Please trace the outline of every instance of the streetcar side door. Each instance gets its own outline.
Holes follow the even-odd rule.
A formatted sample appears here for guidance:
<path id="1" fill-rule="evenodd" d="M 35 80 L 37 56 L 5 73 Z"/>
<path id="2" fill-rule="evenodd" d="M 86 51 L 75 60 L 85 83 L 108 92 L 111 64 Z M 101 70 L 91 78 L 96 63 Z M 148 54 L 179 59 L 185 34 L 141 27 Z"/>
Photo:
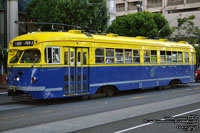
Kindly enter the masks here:
<path id="1" fill-rule="evenodd" d="M 65 68 L 64 66 L 65 71 L 64 78 L 64 95 L 74 95 L 83 93 L 87 93 L 89 89 L 88 88 L 88 48 L 73 48 L 65 47 L 64 50 L 64 60 Z"/>

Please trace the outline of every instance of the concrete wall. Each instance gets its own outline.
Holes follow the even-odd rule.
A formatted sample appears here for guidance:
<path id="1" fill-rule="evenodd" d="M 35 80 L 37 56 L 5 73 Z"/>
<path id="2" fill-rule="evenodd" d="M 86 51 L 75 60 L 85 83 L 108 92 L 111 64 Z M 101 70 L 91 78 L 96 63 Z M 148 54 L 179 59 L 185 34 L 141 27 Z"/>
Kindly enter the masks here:
<path id="1" fill-rule="evenodd" d="M 18 21 L 18 0 L 7 0 L 7 43 L 17 36 L 19 35 L 19 28 L 18 24 L 15 23 L 15 21 Z"/>

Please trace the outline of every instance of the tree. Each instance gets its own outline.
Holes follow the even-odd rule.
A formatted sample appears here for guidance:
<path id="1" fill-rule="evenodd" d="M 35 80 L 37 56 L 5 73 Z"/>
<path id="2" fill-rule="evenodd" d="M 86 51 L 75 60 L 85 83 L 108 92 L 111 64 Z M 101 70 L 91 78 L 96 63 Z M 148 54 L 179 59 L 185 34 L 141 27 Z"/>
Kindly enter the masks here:
<path id="1" fill-rule="evenodd" d="M 84 27 L 95 30 L 105 30 L 107 27 L 107 22 L 109 18 L 107 15 L 108 10 L 106 4 L 106 0 L 55 0 L 31 0 L 29 4 L 27 6 L 28 18 L 31 20 L 38 22 L 39 22 L 62 23 L 70 25 L 74 25 L 82 27 Z"/>
<path id="2" fill-rule="evenodd" d="M 168 22 L 163 16 L 159 13 L 154 14 L 150 12 L 145 11 L 143 12 L 139 12 L 118 17 L 112 23 L 107 32 L 110 32 L 118 34 L 124 36 L 143 36 L 151 38 L 160 37 L 164 37 L 168 36 L 172 33 L 172 29 L 169 27 Z M 162 29 L 163 28 L 163 30 L 159 33 L 157 32 Z"/>
<path id="3" fill-rule="evenodd" d="M 195 44 L 200 44 L 200 29 L 197 27 L 195 27 L 194 22 L 193 22 L 195 18 L 195 17 L 196 16 L 192 15 L 187 17 L 177 19 L 177 26 L 173 27 L 174 29 L 174 35 L 172 39 L 172 40 L 177 41 L 185 41 L 194 46 L 195 50 L 196 50 L 197 66 L 199 66 L 200 58 L 200 46 L 195 46 Z"/>

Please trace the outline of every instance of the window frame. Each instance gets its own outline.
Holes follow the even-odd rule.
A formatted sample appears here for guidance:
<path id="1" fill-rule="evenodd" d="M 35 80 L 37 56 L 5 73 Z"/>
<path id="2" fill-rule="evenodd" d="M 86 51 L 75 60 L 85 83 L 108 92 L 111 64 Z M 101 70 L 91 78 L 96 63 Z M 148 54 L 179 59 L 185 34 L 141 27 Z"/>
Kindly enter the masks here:
<path id="1" fill-rule="evenodd" d="M 124 64 L 124 49 L 120 48 L 116 48 L 115 51 L 115 63 L 118 64 Z M 117 62 L 117 57 L 119 57 L 123 60 L 118 61 Z M 122 50 L 122 52 L 118 53 L 117 50 Z M 117 54 L 120 55 L 120 56 L 117 56 Z M 123 56 L 121 56 L 121 55 L 122 55 Z"/>
<path id="2" fill-rule="evenodd" d="M 133 61 L 132 59 L 133 63 L 134 64 L 140 64 L 141 63 L 140 58 L 140 50 L 138 49 L 134 49 L 132 50 L 133 52 L 132 57 L 133 55 Z M 138 56 L 136 56 L 134 55 L 134 51 L 137 51 L 138 52 Z M 135 62 L 134 59 L 139 59 L 139 62 Z"/>
<path id="3" fill-rule="evenodd" d="M 124 56 L 125 58 L 124 58 L 124 62 L 125 64 L 132 64 L 133 61 L 133 50 L 132 49 L 124 49 Z M 131 55 L 130 56 L 128 55 L 128 56 L 125 55 L 128 53 L 129 54 L 131 53 Z M 126 51 L 129 51 L 129 52 Z M 127 58 L 126 58 L 127 57 Z M 128 62 L 127 62 L 128 61 Z"/>
<path id="4" fill-rule="evenodd" d="M 95 51 L 95 64 L 105 64 L 105 48 L 96 48 Z M 97 49 L 102 49 L 103 50 L 103 54 L 101 55 L 96 55 L 96 50 L 99 50 Z M 103 62 L 101 63 L 97 63 L 96 60 L 97 62 L 96 58 L 103 58 Z"/>
<path id="5" fill-rule="evenodd" d="M 165 57 L 167 57 L 166 53 L 168 52 L 165 51 L 160 51 L 160 63 L 162 64 L 166 64 L 167 62 L 167 58 Z M 164 61 L 161 60 L 161 57 L 164 57 Z M 164 55 L 161 55 L 161 52 L 164 52 Z"/>
<path id="6" fill-rule="evenodd" d="M 45 61 L 47 64 L 61 64 L 61 47 L 46 47 L 45 50 L 46 51 L 45 55 L 46 53 L 45 57 Z M 53 50 L 58 49 L 58 55 L 59 59 L 58 57 L 58 62 L 54 62 L 54 59 L 55 51 Z M 51 55 L 52 63 L 49 62 L 48 59 L 48 49 L 51 48 Z"/>
<path id="7" fill-rule="evenodd" d="M 151 62 L 151 50 L 146 50 L 144 50 L 144 64 L 150 64 Z M 146 51 L 146 53 L 149 52 L 149 56 L 147 56 L 146 57 L 145 52 Z M 145 59 L 148 59 L 149 57 L 149 62 L 145 62 Z"/>
<path id="8" fill-rule="evenodd" d="M 185 63 L 188 63 L 190 63 L 190 60 L 189 53 L 190 52 L 184 52 L 184 59 Z M 187 53 L 187 56 L 188 57 L 186 58 L 186 53 Z M 187 59 L 188 59 L 188 61 L 186 62 L 186 60 Z"/>
<path id="9" fill-rule="evenodd" d="M 106 63 L 107 64 L 115 64 L 115 49 L 113 48 L 105 48 L 105 53 L 106 57 L 105 55 L 106 61 L 105 59 Z M 108 54 L 107 50 L 111 50 L 108 52 L 113 52 L 113 56 L 107 56 L 107 52 Z M 113 59 L 113 62 L 109 61 L 111 59 Z M 107 61 L 108 60 L 108 63 Z"/>

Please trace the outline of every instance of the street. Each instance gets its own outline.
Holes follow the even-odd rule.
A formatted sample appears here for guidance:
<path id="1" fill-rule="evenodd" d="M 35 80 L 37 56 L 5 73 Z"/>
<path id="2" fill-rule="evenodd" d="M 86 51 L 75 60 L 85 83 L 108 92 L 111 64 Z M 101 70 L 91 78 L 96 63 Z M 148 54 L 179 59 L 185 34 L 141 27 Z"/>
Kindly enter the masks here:
<path id="1" fill-rule="evenodd" d="M 167 87 L 162 90 L 151 89 L 142 91 L 138 90 L 120 92 L 112 97 L 99 98 L 88 100 L 81 100 L 77 98 L 56 99 L 50 100 L 43 100 L 32 102 L 17 102 L 7 98 L 6 94 L 0 94 L 0 131 L 9 133 L 34 132 L 40 133 L 47 132 L 86 132 L 114 132 L 118 133 L 125 132 L 134 132 L 138 133 L 147 132 L 151 133 L 156 132 L 162 132 L 166 133 L 168 132 L 177 133 L 187 130 L 192 130 L 195 132 L 199 132 L 200 130 L 198 129 L 200 112 L 200 83 L 190 83 L 188 84 L 180 85 L 176 88 Z M 198 120 L 198 122 L 194 122 L 189 124 L 181 121 L 177 122 L 166 122 L 166 120 L 186 118 L 191 117 Z"/>

